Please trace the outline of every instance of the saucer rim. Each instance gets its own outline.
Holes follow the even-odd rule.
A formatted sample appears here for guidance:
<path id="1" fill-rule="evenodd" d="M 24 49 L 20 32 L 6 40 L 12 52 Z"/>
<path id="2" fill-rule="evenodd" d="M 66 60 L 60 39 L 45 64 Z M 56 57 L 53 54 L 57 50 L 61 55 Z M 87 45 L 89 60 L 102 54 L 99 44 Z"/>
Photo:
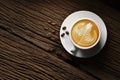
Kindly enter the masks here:
<path id="1" fill-rule="evenodd" d="M 82 10 L 83 11 L 78 11 L 74 12 L 66 17 L 62 23 L 60 30 L 60 40 L 62 45 L 67 52 L 73 56 L 80 58 L 88 58 L 94 56 L 100 52 L 103 48 L 105 45 L 107 41 L 107 37 L 108 33 L 107 35 L 107 29 L 105 24 L 101 17 L 100 17 L 96 14 L 90 11 Z M 100 42 L 103 43 L 102 47 L 97 50 L 96 52 L 97 53 L 90 56 L 84 57 L 86 56 L 82 57 L 73 55 L 72 51 L 71 53 L 69 49 L 65 48 L 64 44 L 65 46 L 65 44 L 62 43 L 62 41 L 61 37 L 62 39 L 61 35 L 61 31 L 64 25 L 63 25 L 69 16 L 70 18 L 72 14 L 73 16 L 74 13 L 78 12 L 77 13 L 85 12 L 95 14 L 95 16 L 97 16 L 102 22 L 104 26 L 104 31 L 105 35 L 102 35 L 101 33 L 101 37 L 104 36 L 105 37 L 104 42 L 100 39 L 99 43 Z M 75 46 L 72 42 L 71 40 L 71 42 L 73 45 L 74 46 Z M 101 27 L 99 27 L 100 29 L 101 32 Z M 70 35 L 69 38 L 70 40 Z M 86 17 L 87 19 L 87 16 Z M 83 16 L 83 18 L 84 18 L 84 17 Z M 79 18 L 79 20 L 80 20 L 80 19 Z M 66 25 L 66 27 L 67 27 L 67 26 Z M 80 50 L 80 49 L 79 48 L 79 50 Z"/>

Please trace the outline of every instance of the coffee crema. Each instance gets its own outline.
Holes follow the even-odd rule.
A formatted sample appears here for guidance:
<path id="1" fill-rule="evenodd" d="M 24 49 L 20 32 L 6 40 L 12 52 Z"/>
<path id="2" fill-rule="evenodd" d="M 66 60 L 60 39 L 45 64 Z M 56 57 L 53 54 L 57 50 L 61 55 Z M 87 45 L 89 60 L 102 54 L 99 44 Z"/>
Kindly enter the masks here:
<path id="1" fill-rule="evenodd" d="M 99 31 L 97 25 L 92 21 L 87 19 L 83 19 L 79 21 L 74 24 L 71 31 L 71 36 L 74 42 L 79 46 L 84 47 L 88 47 L 93 45 L 98 39 L 99 35 Z"/>

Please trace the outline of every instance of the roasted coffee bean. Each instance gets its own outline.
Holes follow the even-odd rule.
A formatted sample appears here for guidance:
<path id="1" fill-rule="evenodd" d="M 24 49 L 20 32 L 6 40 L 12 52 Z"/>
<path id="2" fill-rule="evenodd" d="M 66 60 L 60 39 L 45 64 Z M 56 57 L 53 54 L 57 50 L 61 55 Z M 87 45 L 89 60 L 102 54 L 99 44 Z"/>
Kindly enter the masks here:
<path id="1" fill-rule="evenodd" d="M 69 35 L 69 32 L 68 31 L 64 32 L 68 35 Z"/>
<path id="2" fill-rule="evenodd" d="M 65 26 L 61 29 L 66 30 L 66 26 Z"/>
<path id="3" fill-rule="evenodd" d="M 63 33 L 62 32 L 61 37 L 64 37 L 65 33 Z"/>

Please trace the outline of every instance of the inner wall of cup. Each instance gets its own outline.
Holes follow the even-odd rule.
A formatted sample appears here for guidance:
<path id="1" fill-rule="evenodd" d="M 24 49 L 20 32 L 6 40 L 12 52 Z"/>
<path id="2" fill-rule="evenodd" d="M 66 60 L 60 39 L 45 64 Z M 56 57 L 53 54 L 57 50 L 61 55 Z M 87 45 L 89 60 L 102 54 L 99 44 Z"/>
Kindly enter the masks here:
<path id="1" fill-rule="evenodd" d="M 88 49 L 93 47 L 98 43 L 100 39 L 101 33 L 99 26 L 95 20 L 88 18 L 82 18 L 78 20 L 74 22 L 74 23 L 71 28 L 70 33 L 70 38 L 73 44 L 77 47 L 83 49 Z M 97 26 L 99 33 L 99 35 L 97 41 L 92 45 L 88 47 L 84 47 L 77 44 L 73 41 L 72 36 L 72 32 L 71 34 L 72 30 L 72 29 L 74 25 L 74 24 L 81 20 L 82 20 L 85 19 L 93 21 Z"/>

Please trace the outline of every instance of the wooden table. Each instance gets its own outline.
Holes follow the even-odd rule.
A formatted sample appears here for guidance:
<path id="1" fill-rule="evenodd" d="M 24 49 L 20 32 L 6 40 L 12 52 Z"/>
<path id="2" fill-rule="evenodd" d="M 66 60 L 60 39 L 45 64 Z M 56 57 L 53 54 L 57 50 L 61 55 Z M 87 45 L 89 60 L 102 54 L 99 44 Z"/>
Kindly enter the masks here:
<path id="1" fill-rule="evenodd" d="M 120 80 L 120 13 L 119 11 L 112 8 L 103 3 L 98 0 L 93 0 L 87 1 L 89 0 L 0 0 L 0 80 L 12 80 L 17 79 L 24 80 L 28 79 L 51 80 Z M 60 42 L 59 36 L 59 32 L 60 26 L 64 19 L 70 14 L 74 12 L 81 10 L 88 10 L 93 12 L 99 15 L 104 21 L 107 27 L 108 33 L 108 37 L 107 42 L 105 46 L 101 52 L 97 55 L 91 58 L 86 59 L 82 59 L 71 56 L 70 54 L 65 51 Z"/>

